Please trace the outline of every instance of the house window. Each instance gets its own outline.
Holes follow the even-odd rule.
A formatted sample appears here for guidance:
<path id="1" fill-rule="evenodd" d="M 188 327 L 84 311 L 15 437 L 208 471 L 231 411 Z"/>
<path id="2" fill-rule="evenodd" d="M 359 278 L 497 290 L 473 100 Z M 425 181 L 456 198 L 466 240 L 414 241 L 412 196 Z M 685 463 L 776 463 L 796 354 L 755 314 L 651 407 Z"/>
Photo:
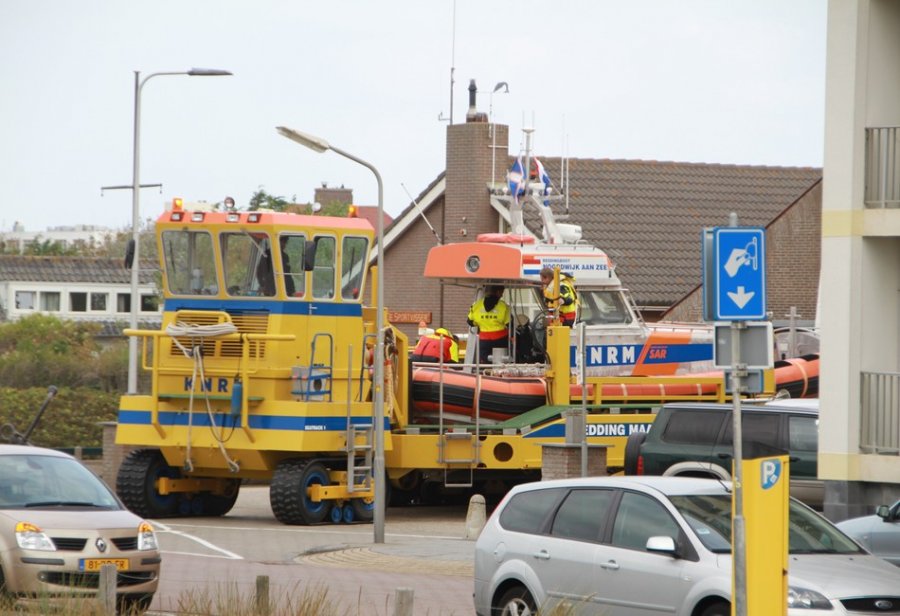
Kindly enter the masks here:
<path id="1" fill-rule="evenodd" d="M 141 295 L 141 301 L 140 308 L 142 312 L 158 312 L 159 308 L 159 298 L 157 295 L 147 294 L 145 295 Z"/>
<path id="2" fill-rule="evenodd" d="M 119 313 L 130 313 L 131 297 L 130 293 L 118 293 L 117 298 L 116 311 Z"/>
<path id="3" fill-rule="evenodd" d="M 35 307 L 36 292 L 32 291 L 16 291 L 15 298 L 16 308 L 22 310 L 33 310 Z"/>
<path id="4" fill-rule="evenodd" d="M 69 292 L 69 310 L 72 312 L 87 312 L 87 292 Z"/>
<path id="5" fill-rule="evenodd" d="M 61 294 L 58 292 L 41 292 L 40 299 L 41 311 L 56 312 L 60 311 Z"/>
<path id="6" fill-rule="evenodd" d="M 107 304 L 108 294 L 104 293 L 91 293 L 90 295 L 91 311 L 107 311 Z"/>

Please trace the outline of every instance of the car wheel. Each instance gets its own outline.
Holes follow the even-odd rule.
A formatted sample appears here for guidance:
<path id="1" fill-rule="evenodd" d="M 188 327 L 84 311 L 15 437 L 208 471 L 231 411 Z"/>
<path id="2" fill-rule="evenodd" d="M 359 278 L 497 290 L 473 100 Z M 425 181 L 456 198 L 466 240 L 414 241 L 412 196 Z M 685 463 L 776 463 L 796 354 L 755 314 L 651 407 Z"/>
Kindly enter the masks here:
<path id="1" fill-rule="evenodd" d="M 500 600 L 495 606 L 493 611 L 496 616 L 537 616 L 536 604 L 527 589 L 523 586 L 515 586 L 506 591 Z"/>
<path id="2" fill-rule="evenodd" d="M 727 602 L 721 601 L 706 607 L 700 614 L 700 616 L 730 616 L 731 612 L 731 605 Z"/>
<path id="3" fill-rule="evenodd" d="M 9 593 L 6 587 L 5 579 L 2 568 L 0 568 L 0 613 L 5 613 L 15 604 L 15 599 L 13 595 Z"/>
<path id="4" fill-rule="evenodd" d="M 638 468 L 638 460 L 641 446 L 646 438 L 646 432 L 634 432 L 629 435 L 626 442 L 624 457 L 624 473 L 627 475 L 636 475 Z"/>

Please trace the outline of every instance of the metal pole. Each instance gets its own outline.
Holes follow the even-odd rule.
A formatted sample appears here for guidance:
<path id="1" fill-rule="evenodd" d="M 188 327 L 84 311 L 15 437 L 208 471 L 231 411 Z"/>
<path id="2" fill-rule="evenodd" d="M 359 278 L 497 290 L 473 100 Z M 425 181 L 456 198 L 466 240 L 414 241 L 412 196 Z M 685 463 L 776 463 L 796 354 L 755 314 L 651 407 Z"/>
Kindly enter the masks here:
<path id="1" fill-rule="evenodd" d="M 745 520 L 743 512 L 743 472 L 742 468 L 743 456 L 741 402 L 742 378 L 745 374 L 746 366 L 741 362 L 740 343 L 740 333 L 747 325 L 741 321 L 731 321 L 732 356 L 731 360 L 732 370 L 733 426 L 734 470 L 734 480 L 733 484 L 735 509 L 733 521 L 733 543 L 735 594 L 735 616 L 747 616 L 746 544 Z"/>
<path id="2" fill-rule="evenodd" d="M 140 217 L 139 208 L 140 184 L 139 172 L 140 166 L 139 154 L 140 148 L 140 95 L 142 84 L 139 71 L 134 71 L 134 116 L 133 139 L 133 172 L 132 195 L 132 240 L 134 244 L 133 259 L 131 269 L 130 310 L 130 329 L 136 329 L 139 303 L 139 281 L 140 259 L 139 228 Z M 127 390 L 129 394 L 137 393 L 138 340 L 136 336 L 129 336 L 129 352 Z"/>
<path id="3" fill-rule="evenodd" d="M 386 492 L 385 487 L 384 426 L 385 416 L 384 393 L 384 361 L 385 357 L 384 340 L 384 266 L 383 245 L 384 227 L 383 204 L 383 185 L 381 176 L 373 165 L 349 153 L 329 144 L 331 150 L 368 168 L 376 177 L 378 189 L 378 201 L 376 231 L 377 266 L 376 289 L 376 345 L 374 357 L 374 405 L 375 451 L 373 470 L 375 484 L 374 543 L 384 543 L 384 525 Z"/>
<path id="4" fill-rule="evenodd" d="M 153 73 L 141 80 L 139 71 L 135 71 L 134 93 L 133 177 L 132 188 L 132 239 L 134 246 L 131 274 L 130 313 L 129 327 L 136 330 L 139 307 L 139 290 L 140 252 L 139 236 L 140 226 L 140 140 L 141 94 L 144 85 L 153 77 L 167 75 L 204 76 L 218 76 L 231 75 L 231 72 L 214 69 L 201 69 L 195 68 L 188 71 L 166 71 Z M 130 335 L 127 391 L 130 395 L 137 393 L 138 343 L 137 337 Z"/>

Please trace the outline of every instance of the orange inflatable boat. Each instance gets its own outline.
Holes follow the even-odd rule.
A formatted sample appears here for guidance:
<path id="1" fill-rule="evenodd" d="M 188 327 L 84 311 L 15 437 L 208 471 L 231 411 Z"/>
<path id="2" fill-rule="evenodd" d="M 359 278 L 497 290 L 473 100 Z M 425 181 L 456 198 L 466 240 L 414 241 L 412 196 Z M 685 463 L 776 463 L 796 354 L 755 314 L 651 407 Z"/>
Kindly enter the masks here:
<path id="1" fill-rule="evenodd" d="M 442 372 L 436 368 L 426 367 L 413 370 L 411 394 L 414 417 L 422 422 L 437 418 L 442 394 L 445 419 L 459 421 L 473 418 L 476 386 L 476 375 L 453 369 L 446 369 Z M 481 375 L 480 380 L 479 413 L 481 417 L 501 421 L 546 404 L 546 382 L 544 378 L 528 377 L 497 377 Z M 818 396 L 819 356 L 815 354 L 774 362 L 774 376 L 777 391 L 787 391 L 792 398 L 813 397 Z M 621 399 L 627 396 L 674 395 L 713 393 L 714 386 L 686 382 L 662 385 L 640 384 L 612 384 L 604 386 L 603 398 L 609 400 Z M 690 375 L 694 377 L 721 377 L 721 372 Z M 574 386 L 572 392 L 573 396 L 580 397 L 580 388 Z M 589 386 L 589 396 L 593 392 Z"/>

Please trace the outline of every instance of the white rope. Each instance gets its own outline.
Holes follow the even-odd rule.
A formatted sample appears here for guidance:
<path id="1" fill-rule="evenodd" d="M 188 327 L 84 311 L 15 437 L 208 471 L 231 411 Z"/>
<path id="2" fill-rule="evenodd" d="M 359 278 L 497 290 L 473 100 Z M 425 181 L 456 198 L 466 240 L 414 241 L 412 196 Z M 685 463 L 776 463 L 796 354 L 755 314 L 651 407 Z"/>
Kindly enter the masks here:
<path id="1" fill-rule="evenodd" d="M 193 471 L 193 465 L 191 460 L 194 387 L 199 369 L 201 389 L 203 391 L 207 414 L 210 422 L 210 430 L 231 472 L 237 472 L 240 468 L 237 462 L 231 459 L 224 446 L 224 424 L 221 432 L 217 435 L 215 422 L 209 399 L 209 392 L 204 389 L 205 377 L 202 351 L 195 353 L 195 349 L 202 349 L 202 339 L 208 337 L 216 337 L 239 332 L 232 322 L 207 325 L 198 325 L 180 322 L 166 326 L 166 332 L 187 358 L 192 359 L 192 385 L 189 392 L 188 429 L 186 451 L 185 469 L 189 472 Z M 176 337 L 186 337 L 194 339 L 192 348 L 186 348 Z"/>

